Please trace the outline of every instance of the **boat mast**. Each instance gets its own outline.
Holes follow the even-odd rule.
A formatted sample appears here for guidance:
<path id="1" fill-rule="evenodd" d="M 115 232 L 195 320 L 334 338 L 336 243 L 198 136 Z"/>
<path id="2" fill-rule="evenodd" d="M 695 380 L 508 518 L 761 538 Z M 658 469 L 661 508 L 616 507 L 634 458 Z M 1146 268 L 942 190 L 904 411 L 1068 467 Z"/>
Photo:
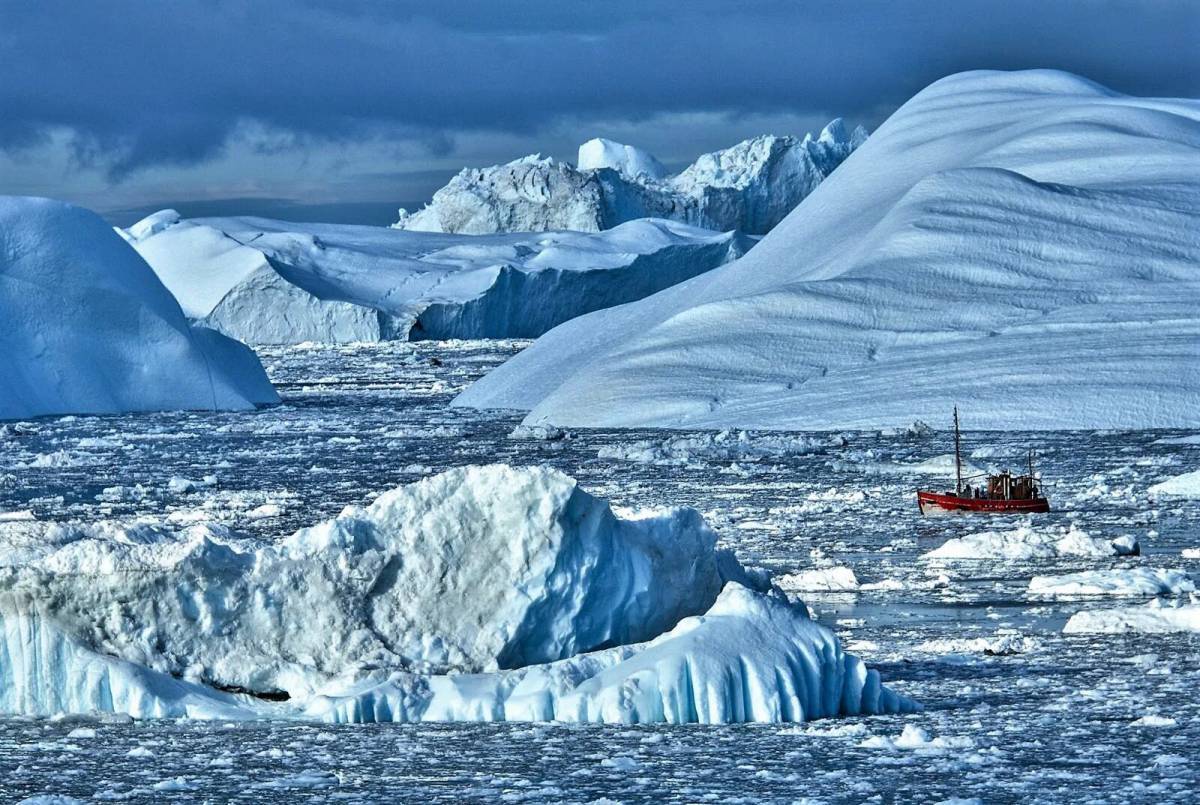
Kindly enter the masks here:
<path id="1" fill-rule="evenodd" d="M 954 410 L 954 429 L 955 451 L 956 479 L 956 495 L 962 495 L 962 475 L 961 444 L 959 422 L 957 408 L 955 405 Z"/>

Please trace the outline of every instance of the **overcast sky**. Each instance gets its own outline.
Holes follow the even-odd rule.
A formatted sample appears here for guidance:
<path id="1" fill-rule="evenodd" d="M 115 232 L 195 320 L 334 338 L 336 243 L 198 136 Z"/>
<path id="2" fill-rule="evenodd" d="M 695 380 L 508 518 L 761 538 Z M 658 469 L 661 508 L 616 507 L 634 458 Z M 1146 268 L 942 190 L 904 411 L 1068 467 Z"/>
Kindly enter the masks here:
<path id="1" fill-rule="evenodd" d="M 801 134 L 837 115 L 872 128 L 913 93 L 943 75 L 966 69 L 1050 67 L 1079 72 L 1122 93 L 1200 97 L 1200 0 L 1037 0 L 726 2 L 691 0 L 360 2 L 353 0 L 0 0 L 0 193 L 48 195 L 88 205 L 123 223 L 140 210 L 174 203 L 188 214 L 237 212 L 384 223 L 396 206 L 422 201 L 461 166 L 491 164 L 536 151 L 572 160 L 578 142 L 600 135 L 646 147 L 670 165 L 682 165 L 702 153 L 760 133 Z"/>

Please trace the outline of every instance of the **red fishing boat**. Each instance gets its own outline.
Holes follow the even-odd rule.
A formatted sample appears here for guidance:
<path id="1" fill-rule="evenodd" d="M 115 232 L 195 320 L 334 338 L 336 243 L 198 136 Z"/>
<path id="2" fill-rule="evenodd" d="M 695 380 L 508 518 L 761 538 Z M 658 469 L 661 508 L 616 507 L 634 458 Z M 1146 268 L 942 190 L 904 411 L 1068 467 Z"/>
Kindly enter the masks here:
<path id="1" fill-rule="evenodd" d="M 954 421 L 956 482 L 954 491 L 937 492 L 924 490 L 917 491 L 918 504 L 922 514 L 953 512 L 984 513 L 1044 513 L 1050 510 L 1049 503 L 1042 493 L 1039 479 L 1034 470 L 1032 449 L 1028 455 L 1028 474 L 1015 475 L 1007 470 L 995 475 L 978 475 L 964 478 L 962 474 L 961 443 L 958 414 L 954 408 Z"/>

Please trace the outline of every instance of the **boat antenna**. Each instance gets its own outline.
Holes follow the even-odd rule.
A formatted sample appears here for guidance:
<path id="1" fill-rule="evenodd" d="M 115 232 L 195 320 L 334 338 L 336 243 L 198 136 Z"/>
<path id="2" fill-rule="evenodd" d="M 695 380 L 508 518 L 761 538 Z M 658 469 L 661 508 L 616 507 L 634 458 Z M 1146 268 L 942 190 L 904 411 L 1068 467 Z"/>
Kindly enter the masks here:
<path id="1" fill-rule="evenodd" d="M 961 444 L 958 413 L 956 405 L 954 408 L 954 429 L 955 451 L 956 479 L 956 495 L 962 496 L 962 472 L 961 449 Z"/>

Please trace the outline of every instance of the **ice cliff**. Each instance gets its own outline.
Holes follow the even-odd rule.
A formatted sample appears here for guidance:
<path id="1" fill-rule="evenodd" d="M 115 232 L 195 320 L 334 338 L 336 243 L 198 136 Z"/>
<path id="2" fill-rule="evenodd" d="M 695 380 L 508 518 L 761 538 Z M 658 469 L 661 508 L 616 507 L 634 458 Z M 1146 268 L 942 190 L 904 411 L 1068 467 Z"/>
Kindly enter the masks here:
<path id="1" fill-rule="evenodd" d="M 189 325 L 178 304 L 144 261 L 95 213 L 64 203 L 37 198 L 0 197 L 0 378 L 0 419 L 26 418 L 50 414 L 103 413 L 181 409 L 242 409 L 279 401 L 256 356 L 243 345 L 209 329 Z"/>
<path id="2" fill-rule="evenodd" d="M 181 533 L 146 524 L 55 524 L 0 520 L 0 711 L 38 715 L 98 710 L 152 716 L 320 718 L 334 721 L 511 719 L 619 722 L 797 720 L 827 715 L 905 711 L 916 705 L 882 687 L 877 674 L 842 652 L 834 635 L 727 553 L 714 548 L 715 536 L 695 510 L 679 509 L 624 520 L 555 469 L 494 466 L 456 469 L 395 490 L 271 545 L 202 525 Z"/>
<path id="3" fill-rule="evenodd" d="M 575 316 L 649 295 L 742 255 L 752 242 L 738 233 L 719 234 L 664 220 L 640 220 L 600 233 L 562 232 L 514 235 L 469 236 L 407 232 L 375 227 L 288 223 L 255 218 L 181 220 L 176 212 L 166 209 L 139 222 L 124 233 L 194 320 L 251 344 L 370 341 L 390 339 L 534 337 Z"/>
<path id="4" fill-rule="evenodd" d="M 937 81 L 905 104 L 745 257 L 655 296 L 565 323 L 464 392 L 456 405 L 530 410 L 526 423 L 571 426 L 817 429 L 899 427 L 915 419 L 943 419 L 953 401 L 970 412 L 973 421 L 992 428 L 1195 427 L 1200 424 L 1200 215 L 1200 101 L 1126 97 L 1066 72 L 968 72 Z"/>
<path id="5" fill-rule="evenodd" d="M 861 127 L 848 135 L 840 119 L 830 123 L 816 138 L 761 136 L 703 156 L 677 175 L 671 176 L 656 158 L 637 148 L 603 139 L 592 139 L 580 147 L 576 166 L 535 154 L 500 166 L 463 170 L 435 194 L 431 203 L 413 214 L 401 209 L 396 228 L 419 231 L 476 234 L 567 229 L 597 232 L 637 218 L 654 217 L 670 219 L 717 231 L 738 230 L 752 234 L 766 234 L 868 137 Z"/>

